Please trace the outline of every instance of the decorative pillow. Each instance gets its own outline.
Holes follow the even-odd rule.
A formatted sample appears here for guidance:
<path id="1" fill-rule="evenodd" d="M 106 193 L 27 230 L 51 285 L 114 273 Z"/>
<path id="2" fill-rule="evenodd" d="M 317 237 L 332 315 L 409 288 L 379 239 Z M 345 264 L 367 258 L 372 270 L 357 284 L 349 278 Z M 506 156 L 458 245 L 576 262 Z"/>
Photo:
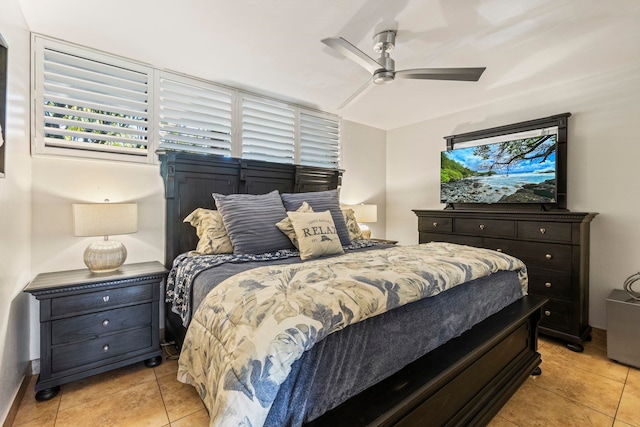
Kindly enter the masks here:
<path id="1" fill-rule="evenodd" d="M 364 239 L 362 232 L 359 225 L 356 220 L 355 216 L 355 212 L 351 209 L 346 208 L 342 210 L 343 215 L 350 238 L 353 242 L 353 240 Z"/>
<path id="2" fill-rule="evenodd" d="M 330 211 L 305 213 L 297 212 L 286 212 L 293 225 L 298 241 L 301 260 L 306 260 L 316 258 L 324 255 L 339 254 L 344 252 Z"/>
<path id="3" fill-rule="evenodd" d="M 183 222 L 189 223 L 196 228 L 196 233 L 199 239 L 195 251 L 201 254 L 226 254 L 233 253 L 233 246 L 225 228 L 224 227 L 221 215 L 218 211 L 201 208 L 197 208 L 184 219 Z"/>
<path id="4" fill-rule="evenodd" d="M 287 215 L 278 191 L 274 191 L 260 195 L 239 194 L 225 195 L 213 193 L 217 209 L 221 214 L 223 222 L 232 243 L 234 254 L 258 254 L 293 248 L 291 241 L 274 225 Z"/>
<path id="5" fill-rule="evenodd" d="M 276 224 L 276 225 L 291 241 L 296 248 L 299 248 L 297 237 L 292 223 L 288 216 Z M 313 209 L 309 206 L 307 202 L 303 202 L 302 207 L 298 208 L 296 212 L 308 213 L 313 212 Z"/>
<path id="6" fill-rule="evenodd" d="M 281 196 L 285 207 L 288 212 L 297 210 L 305 200 L 310 205 L 314 212 L 321 212 L 326 210 L 330 211 L 342 245 L 349 245 L 351 242 L 345 221 L 339 205 L 339 194 L 337 190 L 330 190 L 326 191 L 301 193 L 283 193 Z"/>

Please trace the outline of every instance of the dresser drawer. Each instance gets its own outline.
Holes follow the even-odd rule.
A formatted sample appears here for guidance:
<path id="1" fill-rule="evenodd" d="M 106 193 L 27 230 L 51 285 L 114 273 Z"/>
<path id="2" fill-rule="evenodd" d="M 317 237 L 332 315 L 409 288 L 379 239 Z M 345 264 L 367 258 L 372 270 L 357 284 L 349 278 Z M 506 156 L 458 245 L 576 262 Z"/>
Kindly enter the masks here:
<path id="1" fill-rule="evenodd" d="M 153 299 L 153 288 L 158 283 L 147 283 L 139 285 L 112 289 L 101 289 L 91 292 L 63 297 L 53 298 L 51 302 L 51 313 L 52 317 L 69 316 L 92 311 L 108 309 L 119 305 L 150 301 Z"/>
<path id="2" fill-rule="evenodd" d="M 147 327 L 101 337 L 87 341 L 52 348 L 51 363 L 51 369 L 53 373 L 80 367 L 94 362 L 105 361 L 110 358 L 125 354 L 134 351 L 149 348 L 153 345 L 152 341 L 152 327 Z"/>
<path id="3" fill-rule="evenodd" d="M 549 300 L 544 306 L 542 310 L 542 317 L 540 322 L 540 326 L 563 331 L 569 331 L 571 328 L 571 305 L 570 303 L 553 300 Z"/>
<path id="4" fill-rule="evenodd" d="M 478 247 L 482 247 L 482 238 L 480 237 L 469 236 L 448 234 L 429 233 L 423 232 L 419 232 L 419 243 L 426 243 L 434 241 L 439 242 L 445 242 L 466 245 Z"/>
<path id="5" fill-rule="evenodd" d="M 571 224 L 567 223 L 550 222 L 519 221 L 517 225 L 518 237 L 524 239 L 528 239 L 544 241 L 550 241 L 571 243 Z"/>
<path id="6" fill-rule="evenodd" d="M 498 250 L 518 258 L 522 260 L 528 268 L 535 268 L 550 269 L 570 273 L 571 271 L 571 246 L 556 244 L 537 242 L 529 242 L 500 239 L 487 239 L 485 241 L 485 246 L 490 249 Z"/>
<path id="7" fill-rule="evenodd" d="M 152 325 L 152 307 L 151 303 L 144 304 L 105 311 L 52 321 L 52 345 L 55 345 L 94 338 L 105 334 L 117 332 L 123 330 Z"/>
<path id="8" fill-rule="evenodd" d="M 452 232 L 452 218 L 430 217 L 418 217 L 418 232 Z"/>
<path id="9" fill-rule="evenodd" d="M 530 268 L 527 270 L 529 281 L 529 293 L 542 296 L 548 298 L 558 298 L 570 301 L 572 296 L 571 291 L 571 274 L 558 273 L 550 271 L 540 270 L 534 268 Z"/>
<path id="10" fill-rule="evenodd" d="M 511 237 L 515 236 L 515 221 L 503 220 L 465 219 L 455 219 L 455 233 L 461 233 L 490 236 L 507 237 Z"/>

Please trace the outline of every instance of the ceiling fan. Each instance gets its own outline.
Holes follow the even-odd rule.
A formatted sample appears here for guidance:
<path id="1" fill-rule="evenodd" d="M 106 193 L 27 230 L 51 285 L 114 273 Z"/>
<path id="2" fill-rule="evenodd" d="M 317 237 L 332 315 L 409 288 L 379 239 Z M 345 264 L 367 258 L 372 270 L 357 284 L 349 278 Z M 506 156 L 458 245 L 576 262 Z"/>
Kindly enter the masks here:
<path id="1" fill-rule="evenodd" d="M 357 63 L 372 74 L 372 80 L 368 81 L 341 105 L 339 109 L 343 108 L 358 98 L 374 84 L 383 84 L 392 82 L 395 78 L 414 79 L 443 80 L 472 81 L 478 81 L 486 67 L 472 68 L 421 68 L 395 71 L 395 61 L 389 56 L 395 45 L 396 30 L 387 30 L 376 34 L 373 38 L 374 45 L 373 49 L 378 55 L 377 59 L 372 58 L 342 37 L 333 37 L 322 39 L 323 43 L 332 48 L 345 57 Z"/>

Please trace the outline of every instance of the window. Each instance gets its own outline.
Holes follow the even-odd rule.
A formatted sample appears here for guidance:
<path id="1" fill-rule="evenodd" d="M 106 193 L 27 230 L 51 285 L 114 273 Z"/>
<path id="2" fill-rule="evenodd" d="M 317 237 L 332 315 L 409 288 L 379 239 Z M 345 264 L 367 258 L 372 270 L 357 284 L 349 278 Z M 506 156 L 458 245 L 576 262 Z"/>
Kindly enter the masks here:
<path id="1" fill-rule="evenodd" d="M 241 96 L 242 134 L 242 158 L 294 164 L 295 160 L 295 109 L 289 105 L 244 94 Z"/>
<path id="2" fill-rule="evenodd" d="M 36 38 L 35 43 L 35 99 L 36 122 L 35 151 L 39 153 L 89 157 L 96 157 L 96 153 L 102 153 L 103 158 L 118 158 L 137 161 L 147 161 L 149 157 L 149 136 L 151 101 L 148 94 L 150 69 L 54 41 Z"/>
<path id="3" fill-rule="evenodd" d="M 164 72 L 158 72 L 157 84 L 159 95 L 157 104 L 159 111 L 159 143 L 161 149 L 179 150 L 208 153 L 231 156 L 232 152 L 232 110 L 233 92 L 207 83 Z"/>
<path id="4" fill-rule="evenodd" d="M 299 163 L 303 165 L 333 168 L 339 168 L 340 142 L 340 132 L 339 121 L 329 115 L 315 112 L 300 110 L 300 158 Z"/>
<path id="5" fill-rule="evenodd" d="M 156 150 L 180 150 L 284 163 L 339 168 L 340 119 L 336 116 L 216 84 L 197 78 L 157 69 L 126 59 L 33 34 L 33 97 L 35 101 L 33 147 L 33 153 L 152 163 L 157 162 Z"/>

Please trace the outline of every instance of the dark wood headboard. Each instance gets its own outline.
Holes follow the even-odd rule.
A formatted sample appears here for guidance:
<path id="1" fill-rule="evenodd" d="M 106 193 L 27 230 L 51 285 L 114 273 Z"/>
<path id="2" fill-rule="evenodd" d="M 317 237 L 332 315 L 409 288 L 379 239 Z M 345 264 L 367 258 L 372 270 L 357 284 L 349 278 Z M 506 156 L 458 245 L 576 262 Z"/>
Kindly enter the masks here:
<path id="1" fill-rule="evenodd" d="M 337 188 L 340 184 L 342 174 L 341 170 L 249 160 L 211 155 L 166 151 L 159 153 L 161 164 L 161 174 L 164 180 L 166 204 L 165 233 L 165 266 L 170 269 L 176 255 L 195 249 L 198 239 L 194 229 L 189 223 L 183 223 L 183 219 L 196 208 L 216 209 L 212 193 L 231 194 L 262 194 L 277 190 L 281 193 L 324 191 Z"/>

